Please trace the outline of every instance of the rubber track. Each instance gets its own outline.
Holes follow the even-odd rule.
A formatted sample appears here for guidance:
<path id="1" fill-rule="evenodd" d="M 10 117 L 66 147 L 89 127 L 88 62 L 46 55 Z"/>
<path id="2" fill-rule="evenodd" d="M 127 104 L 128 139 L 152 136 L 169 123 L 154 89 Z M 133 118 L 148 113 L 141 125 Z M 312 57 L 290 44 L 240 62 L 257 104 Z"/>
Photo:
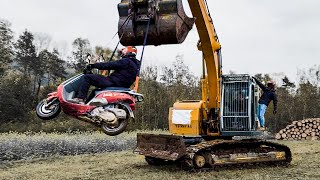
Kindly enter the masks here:
<path id="1" fill-rule="evenodd" d="M 286 159 L 283 161 L 274 161 L 258 162 L 254 162 L 254 164 L 267 165 L 267 166 L 274 165 L 288 166 L 292 159 L 292 155 L 289 147 L 284 145 L 268 141 L 255 139 L 249 139 L 247 140 L 223 140 L 207 141 L 194 145 L 187 147 L 187 155 L 183 157 L 180 161 L 181 163 L 181 167 L 185 170 L 193 171 L 194 172 L 211 171 L 215 169 L 216 165 L 209 167 L 205 167 L 200 169 L 194 166 L 192 158 L 194 154 L 223 150 L 226 146 L 230 150 L 234 151 L 231 153 L 240 153 L 236 150 L 242 150 L 247 147 L 260 147 L 262 144 L 276 150 L 280 151 L 284 151 L 286 155 Z M 232 165 L 226 165 L 229 166 L 233 166 L 242 165 L 244 164 L 236 164 Z M 249 152 L 250 148 L 247 148 L 247 152 Z M 223 166 L 222 164 L 217 166 Z M 253 163 L 248 163 L 251 164 Z"/>

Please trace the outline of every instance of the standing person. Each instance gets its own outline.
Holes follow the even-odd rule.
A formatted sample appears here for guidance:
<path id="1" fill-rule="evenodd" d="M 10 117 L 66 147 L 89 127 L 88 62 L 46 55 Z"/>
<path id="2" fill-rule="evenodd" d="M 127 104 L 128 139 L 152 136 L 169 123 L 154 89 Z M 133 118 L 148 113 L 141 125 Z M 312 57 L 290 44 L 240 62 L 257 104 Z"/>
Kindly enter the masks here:
<path id="1" fill-rule="evenodd" d="M 84 104 L 86 98 L 91 84 L 92 85 L 99 88 L 114 87 L 123 87 L 128 88 L 135 82 L 139 67 L 140 62 L 136 59 L 137 49 L 133 46 L 129 46 L 121 49 L 121 55 L 122 59 L 115 61 L 105 63 L 101 63 L 89 64 L 87 67 L 87 71 L 95 68 L 101 70 L 115 70 L 112 74 L 106 77 L 98 74 L 86 74 L 82 77 L 84 82 L 80 85 L 76 98 L 69 100 L 70 102 L 78 104 Z"/>
<path id="2" fill-rule="evenodd" d="M 276 114 L 277 112 L 277 96 L 275 88 L 275 84 L 274 81 L 269 81 L 267 82 L 267 86 L 263 85 L 259 80 L 254 77 L 253 78 L 261 89 L 263 90 L 263 93 L 259 100 L 258 111 L 258 118 L 260 122 L 260 130 L 264 131 L 265 129 L 265 118 L 264 116 L 267 108 L 272 99 L 273 102 L 274 110 L 273 109 L 273 114 Z"/>

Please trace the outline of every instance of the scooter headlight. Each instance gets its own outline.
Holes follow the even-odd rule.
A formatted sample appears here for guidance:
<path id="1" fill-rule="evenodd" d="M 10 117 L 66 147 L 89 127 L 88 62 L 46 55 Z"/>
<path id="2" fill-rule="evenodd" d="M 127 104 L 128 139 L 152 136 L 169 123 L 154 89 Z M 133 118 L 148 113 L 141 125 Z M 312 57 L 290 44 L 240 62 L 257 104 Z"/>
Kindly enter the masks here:
<path id="1" fill-rule="evenodd" d="M 136 96 L 135 98 L 136 102 L 143 102 L 144 100 L 143 96 Z"/>

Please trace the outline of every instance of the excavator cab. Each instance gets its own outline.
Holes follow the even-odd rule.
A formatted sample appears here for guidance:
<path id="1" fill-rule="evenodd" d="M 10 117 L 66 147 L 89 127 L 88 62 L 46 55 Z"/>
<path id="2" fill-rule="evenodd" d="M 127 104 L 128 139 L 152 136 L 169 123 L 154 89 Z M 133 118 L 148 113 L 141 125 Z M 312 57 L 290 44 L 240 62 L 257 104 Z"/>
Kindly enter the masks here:
<path id="1" fill-rule="evenodd" d="M 182 4 L 182 0 L 121 0 L 121 3 L 118 4 L 119 19 L 118 28 L 120 43 L 125 46 L 132 45 L 136 46 L 144 44 L 144 40 L 146 33 L 148 33 L 147 41 L 145 45 L 151 45 L 174 44 L 178 44 L 182 43 L 185 39 L 189 31 L 191 30 L 194 23 L 194 19 L 187 17 Z M 149 30 L 147 31 L 147 27 L 150 20 Z"/>
<path id="2" fill-rule="evenodd" d="M 259 91 L 257 86 L 249 75 L 245 74 L 232 74 L 228 75 L 222 75 L 222 92 L 221 103 L 220 124 L 221 136 L 250 136 L 259 135 L 262 133 L 256 130 L 257 126 L 257 115 L 258 97 Z"/>

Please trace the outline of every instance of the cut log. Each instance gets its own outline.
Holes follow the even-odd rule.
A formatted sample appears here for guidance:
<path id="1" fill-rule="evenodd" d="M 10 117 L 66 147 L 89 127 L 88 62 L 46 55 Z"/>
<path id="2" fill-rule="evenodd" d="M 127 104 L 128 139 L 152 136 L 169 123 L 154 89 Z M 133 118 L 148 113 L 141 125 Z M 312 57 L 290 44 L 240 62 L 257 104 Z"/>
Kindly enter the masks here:
<path id="1" fill-rule="evenodd" d="M 279 131 L 275 136 L 276 139 L 281 140 L 279 139 L 288 140 L 320 140 L 320 118 L 308 118 L 310 119 L 305 119 L 297 121 L 292 121 L 292 123 L 288 125 L 284 128 L 280 130 Z"/>
<path id="2" fill-rule="evenodd" d="M 303 133 L 305 131 L 302 129 L 298 132 Z"/>
<path id="3" fill-rule="evenodd" d="M 310 129 L 306 129 L 304 133 L 307 134 L 309 134 L 310 133 Z"/>
<path id="4" fill-rule="evenodd" d="M 290 129 L 294 128 L 295 126 L 291 124 L 292 125 L 288 125 L 287 128 Z"/>
<path id="5" fill-rule="evenodd" d="M 297 124 L 300 128 L 302 126 L 302 122 L 298 121 L 300 122 L 297 122 Z"/>

